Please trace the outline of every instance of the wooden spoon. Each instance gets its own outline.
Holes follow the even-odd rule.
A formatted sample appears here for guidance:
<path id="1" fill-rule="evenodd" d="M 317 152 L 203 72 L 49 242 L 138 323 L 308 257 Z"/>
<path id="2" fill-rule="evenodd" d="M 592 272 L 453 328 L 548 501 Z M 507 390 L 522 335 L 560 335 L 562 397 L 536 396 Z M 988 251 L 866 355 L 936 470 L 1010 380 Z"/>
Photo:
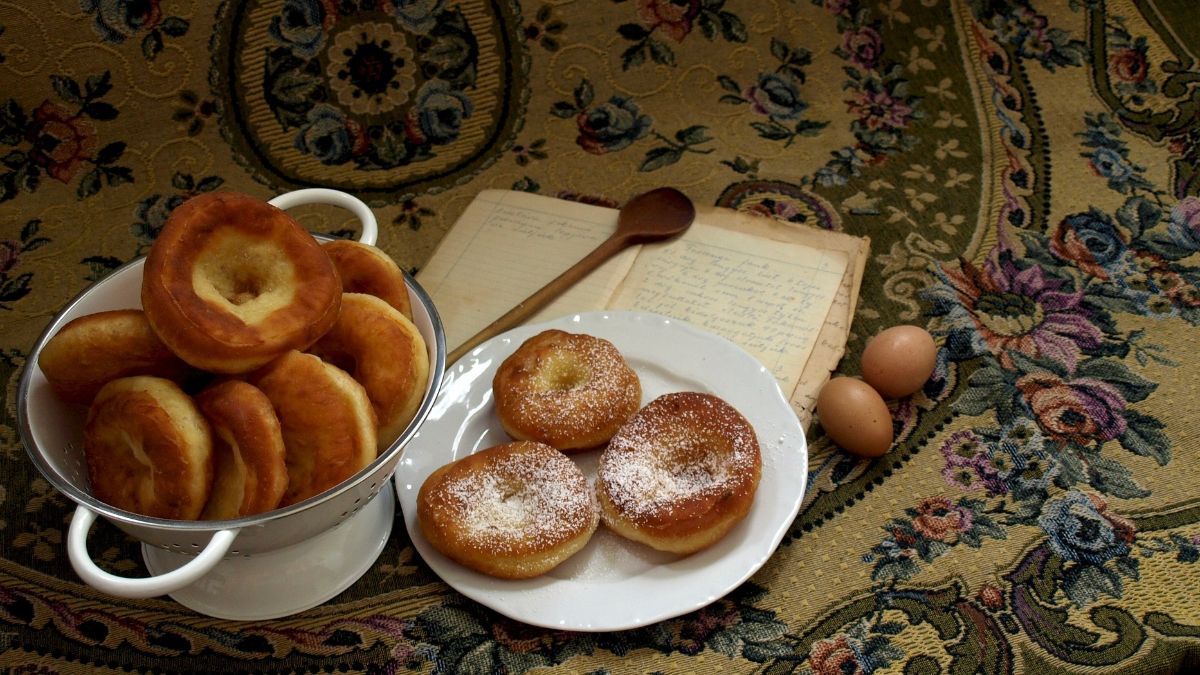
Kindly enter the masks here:
<path id="1" fill-rule="evenodd" d="M 666 239 L 684 232 L 693 222 L 695 215 L 694 205 L 688 197 L 677 189 L 665 187 L 655 189 L 636 196 L 630 200 L 620 209 L 617 227 L 613 234 L 582 259 L 454 350 L 448 357 L 447 363 L 452 364 L 481 343 L 519 325 L 604 262 L 628 246 Z"/>

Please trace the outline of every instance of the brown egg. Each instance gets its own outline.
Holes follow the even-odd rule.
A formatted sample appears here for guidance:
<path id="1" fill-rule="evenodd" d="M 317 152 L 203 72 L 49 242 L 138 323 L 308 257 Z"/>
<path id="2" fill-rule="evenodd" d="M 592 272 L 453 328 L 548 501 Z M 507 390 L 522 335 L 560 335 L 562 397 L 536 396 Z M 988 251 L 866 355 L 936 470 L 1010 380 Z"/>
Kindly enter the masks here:
<path id="1" fill-rule="evenodd" d="M 876 457 L 885 453 L 891 446 L 893 435 L 891 415 L 883 399 L 872 387 L 860 380 L 848 377 L 836 377 L 825 384 L 818 396 L 816 412 L 822 428 L 833 441 L 850 453 L 864 457 Z"/>
<path id="2" fill-rule="evenodd" d="M 885 398 L 900 398 L 914 393 L 921 389 L 932 373 L 935 367 L 937 348 L 931 335 L 920 327 L 909 325 L 897 325 L 883 331 L 870 340 L 863 352 L 861 360 L 862 378 Z"/>

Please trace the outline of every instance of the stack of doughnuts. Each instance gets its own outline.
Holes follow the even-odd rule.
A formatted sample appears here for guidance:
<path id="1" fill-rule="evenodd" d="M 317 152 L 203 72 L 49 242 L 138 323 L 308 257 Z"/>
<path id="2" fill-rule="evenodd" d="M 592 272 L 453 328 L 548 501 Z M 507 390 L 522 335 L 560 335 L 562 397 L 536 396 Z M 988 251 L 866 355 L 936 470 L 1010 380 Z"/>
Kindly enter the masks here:
<path id="1" fill-rule="evenodd" d="M 247 195 L 221 191 L 192 197 L 174 210 L 146 257 L 141 290 L 142 309 L 102 312 L 73 319 L 43 345 L 37 363 L 50 386 L 64 401 L 87 406 L 83 444 L 91 491 L 99 500 L 133 513 L 167 519 L 235 519 L 289 506 L 320 494 L 364 469 L 407 428 L 426 392 L 430 368 L 425 341 L 412 321 L 405 276 L 383 251 L 357 242 L 319 243 L 284 211 Z"/>
<path id="2" fill-rule="evenodd" d="M 499 365 L 491 384 L 497 419 L 514 442 L 493 446 L 440 467 L 421 486 L 417 499 L 419 528 L 427 541 L 447 557 L 478 572 L 502 578 L 525 578 L 545 573 L 583 548 L 600 522 L 617 535 L 663 551 L 687 555 L 715 544 L 749 513 L 760 480 L 762 462 L 756 433 L 744 416 L 718 396 L 697 392 L 667 393 L 642 408 L 640 379 L 611 342 L 589 335 L 549 329 L 527 339 Z M 596 483 L 592 487 L 572 459 L 588 450 L 600 451 Z"/>

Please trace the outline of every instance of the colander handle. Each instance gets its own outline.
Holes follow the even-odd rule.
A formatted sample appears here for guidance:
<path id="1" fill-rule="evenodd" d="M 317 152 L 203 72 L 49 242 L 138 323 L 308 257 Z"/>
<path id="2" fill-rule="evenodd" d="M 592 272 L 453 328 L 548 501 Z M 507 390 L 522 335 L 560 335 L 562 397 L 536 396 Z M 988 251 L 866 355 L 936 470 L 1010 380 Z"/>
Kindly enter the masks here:
<path id="1" fill-rule="evenodd" d="M 305 188 L 281 194 L 268 201 L 272 205 L 285 210 L 297 206 L 309 204 L 326 204 L 342 207 L 354 213 L 360 221 L 361 230 L 359 241 L 365 244 L 374 245 L 377 240 L 378 227 L 374 214 L 366 204 L 357 198 L 345 192 L 326 188 Z"/>
<path id="2" fill-rule="evenodd" d="M 196 558 L 177 569 L 162 575 L 145 578 L 126 578 L 113 575 L 97 567 L 87 551 L 87 535 L 97 517 L 97 513 L 79 504 L 70 524 L 67 544 L 68 556 L 73 568 L 82 580 L 92 587 L 114 596 L 128 598 L 149 598 L 167 594 L 190 585 L 208 573 L 227 553 L 240 530 L 219 530 L 212 537 L 209 543 Z"/>

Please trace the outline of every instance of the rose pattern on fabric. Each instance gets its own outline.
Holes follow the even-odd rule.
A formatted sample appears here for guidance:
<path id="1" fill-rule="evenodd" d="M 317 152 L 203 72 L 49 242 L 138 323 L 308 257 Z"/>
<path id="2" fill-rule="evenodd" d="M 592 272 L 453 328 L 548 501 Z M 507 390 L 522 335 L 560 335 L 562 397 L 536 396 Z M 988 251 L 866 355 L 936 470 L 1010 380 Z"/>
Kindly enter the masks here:
<path id="1" fill-rule="evenodd" d="M 19 192 L 33 192 L 38 189 L 43 175 L 64 185 L 79 179 L 75 191 L 79 199 L 90 198 L 106 185 L 112 187 L 133 182 L 132 169 L 117 164 L 127 148 L 124 141 L 113 141 L 101 146 L 97 123 L 116 119 L 120 110 L 103 99 L 112 88 L 110 72 L 106 71 L 86 77 L 82 83 L 71 77 L 56 75 L 50 76 L 50 82 L 61 103 L 45 99 L 29 113 L 20 101 L 11 98 L 0 104 L 0 144 L 10 147 L 0 166 L 0 203 L 15 198 Z"/>
<path id="2" fill-rule="evenodd" d="M 1065 261 L 1071 262 L 1087 273 L 1104 280 L 1110 279 L 1110 274 L 1120 270 L 1123 266 L 1125 254 L 1128 249 L 1125 235 L 1118 230 L 1109 216 L 1093 208 L 1087 212 L 1069 215 L 1062 220 L 1054 231 L 1050 245 L 1050 251 Z"/>
<path id="3" fill-rule="evenodd" d="M 682 42 L 692 30 L 693 23 L 700 12 L 701 7 L 700 0 L 687 0 L 683 2 L 677 2 L 670 0 L 637 0 L 637 11 L 639 19 L 653 31 L 660 31 L 676 42 Z"/>
<path id="4" fill-rule="evenodd" d="M 1099 496 L 1072 490 L 1061 498 L 1048 503 L 1037 523 L 1049 534 L 1048 543 L 1052 551 L 1065 560 L 1094 565 L 1100 565 L 1114 558 L 1128 554 L 1136 533 L 1136 527 L 1127 519 L 1107 512 L 1107 503 Z"/>
<path id="5" fill-rule="evenodd" d="M 80 0 L 79 5 L 84 12 L 93 17 L 93 28 L 104 41 L 116 44 L 123 43 L 141 33 L 145 33 L 140 44 L 143 55 L 147 60 L 154 60 L 164 47 L 164 36 L 183 37 L 191 26 L 187 20 L 176 16 L 165 16 L 159 0 Z"/>
<path id="6" fill-rule="evenodd" d="M 874 69 L 879 63 L 884 47 L 882 37 L 874 27 L 868 26 L 861 26 L 844 33 L 841 48 L 848 56 L 851 62 L 865 70 Z"/>
<path id="7" fill-rule="evenodd" d="M 882 575 L 881 581 L 894 586 L 873 588 L 879 598 L 896 598 L 898 604 L 886 606 L 891 614 L 907 617 L 898 631 L 918 625 L 926 632 L 934 617 L 962 632 L 932 647 L 940 670 L 959 668 L 970 673 L 970 655 L 962 647 L 978 645 L 995 659 L 996 670 L 1004 670 L 1005 649 L 1018 644 L 1016 638 L 999 638 L 985 630 L 991 622 L 1031 621 L 1004 624 L 1005 630 L 1023 630 L 1034 642 L 1024 643 L 1037 654 L 1050 651 L 1036 639 L 1057 636 L 1055 617 L 1050 611 L 1064 608 L 1063 591 L 1068 601 L 1083 611 L 1074 611 L 1079 619 L 1064 625 L 1072 631 L 1084 630 L 1083 641 L 1090 635 L 1088 604 L 1104 594 L 1119 594 L 1119 587 L 1108 580 L 1107 571 L 1129 580 L 1131 577 L 1120 566 L 1154 553 L 1188 565 L 1200 559 L 1200 537 L 1193 526 L 1155 536 L 1113 510 L 1127 508 L 1116 496 L 1136 489 L 1121 481 L 1143 480 L 1140 469 L 1123 475 L 1112 464 L 1121 462 L 1128 445 L 1156 460 L 1168 457 L 1174 438 L 1168 439 L 1156 420 L 1140 410 L 1144 390 L 1152 385 L 1137 380 L 1147 363 L 1169 372 L 1181 357 L 1158 343 L 1155 322 L 1173 320 L 1195 323 L 1196 278 L 1191 257 L 1198 249 L 1199 199 L 1187 195 L 1187 172 L 1176 173 L 1176 166 L 1186 166 L 1185 155 L 1195 152 L 1186 129 L 1171 130 L 1170 135 L 1152 143 L 1129 140 L 1130 153 L 1122 155 L 1119 142 L 1134 137 L 1115 114 L 1113 127 L 1095 132 L 1105 140 L 1094 147 L 1084 144 L 1075 162 L 1096 176 L 1084 176 L 1088 189 L 1103 192 L 1105 187 L 1129 198 L 1122 210 L 1109 198 L 1097 194 L 1080 206 L 1051 210 L 1055 222 L 1038 221 L 1033 211 L 1024 211 L 1030 231 L 1046 232 L 1046 236 L 1027 238 L 1008 229 L 997 233 L 1002 243 L 993 254 L 982 251 L 970 263 L 982 275 L 1007 275 L 1010 279 L 1031 267 L 1041 267 L 1041 284 L 1072 298 L 1057 312 L 1068 314 L 1068 306 L 1083 318 L 1079 334 L 1089 337 L 1075 340 L 1071 334 L 1060 335 L 1073 343 L 1056 350 L 997 347 L 998 342 L 980 339 L 980 325 L 1005 326 L 1005 304 L 989 313 L 960 303 L 952 313 L 932 315 L 932 327 L 946 346 L 938 384 L 965 399 L 953 412 L 969 414 L 981 420 L 970 433 L 974 436 L 940 440 L 940 452 L 933 452 L 948 491 L 939 499 L 952 507 L 924 514 L 918 507 L 930 505 L 917 496 L 910 505 L 916 512 L 910 529 L 897 528 L 884 537 L 893 537 L 901 553 L 921 563 L 921 538 L 953 546 L 957 532 L 951 521 L 976 510 L 958 503 L 959 492 L 984 502 L 978 509 L 1003 526 L 1046 533 L 1020 562 L 1030 561 L 1029 569 L 1001 570 L 995 584 L 972 588 L 895 583 L 899 577 Z M 185 631 L 166 625 L 146 626 L 133 618 L 102 613 L 98 608 L 72 615 L 53 595 L 33 600 L 19 589 L 6 589 L 13 603 L 4 605 L 18 623 L 30 617 L 58 616 L 67 641 L 96 645 L 97 635 L 124 636 L 141 650 L 186 666 L 185 658 L 164 654 L 166 639 L 204 649 L 205 643 L 219 645 L 213 652 L 260 659 L 267 650 L 292 654 L 301 668 L 315 662 L 320 655 L 339 649 L 349 658 L 364 651 L 353 645 L 372 645 L 375 653 L 390 659 L 382 668 L 444 668 L 447 672 L 481 664 L 484 669 L 509 668 L 515 672 L 549 664 L 577 665 L 568 662 L 581 654 L 625 654 L 637 649 L 666 655 L 709 653 L 724 654 L 727 650 L 760 667 L 804 669 L 843 667 L 851 672 L 883 668 L 880 660 L 872 658 L 868 643 L 887 640 L 875 618 L 868 622 L 862 637 L 851 637 L 844 625 L 783 626 L 777 617 L 760 620 L 768 604 L 743 599 L 657 626 L 653 631 L 635 631 L 623 636 L 584 637 L 517 626 L 484 610 L 478 621 L 463 618 L 479 608 L 442 613 L 438 622 L 431 619 L 444 606 L 421 611 L 419 617 L 364 616 L 321 624 L 321 631 L 291 630 L 277 633 L 252 629 L 244 634 L 188 625 Z M 1135 85 L 1153 85 L 1162 68 L 1150 59 L 1163 57 L 1163 51 L 1141 53 L 1133 45 L 1118 48 L 1111 14 L 1102 24 L 1108 45 L 1091 44 L 1091 35 L 1078 30 L 1083 15 L 1056 48 L 1053 23 L 1020 1 L 1010 3 L 967 2 L 965 6 L 979 19 L 972 27 L 976 38 L 988 45 L 993 39 L 1011 40 L 1004 51 L 984 51 L 984 58 L 1010 60 L 1014 83 L 1020 84 L 1019 71 L 1044 61 L 1059 67 L 1062 56 L 1053 54 L 1063 44 L 1086 41 L 1098 52 L 1097 67 L 1107 73 L 1113 89 L 1132 105 Z M 919 104 L 909 106 L 930 116 L 923 119 L 914 115 L 900 132 L 878 123 L 873 130 L 865 122 L 856 126 L 856 137 L 835 153 L 845 176 L 860 176 L 870 180 L 895 174 L 887 162 L 900 163 L 934 149 L 926 143 L 935 116 L 942 111 L 937 102 L 922 98 Z M 330 81 L 300 105 L 298 121 L 283 125 L 290 144 L 313 106 L 324 102 L 341 108 L 347 135 L 354 140 L 351 151 L 342 166 L 379 167 L 397 159 L 412 162 L 423 151 L 438 151 L 426 141 L 418 119 L 410 122 L 406 110 L 394 128 L 381 128 L 372 136 L 369 127 L 354 119 L 354 112 L 341 104 Z M 908 66 L 907 49 L 914 41 L 904 42 L 897 35 L 932 24 L 922 21 L 919 3 L 865 3 L 858 0 L 813 0 L 835 15 L 845 15 L 850 24 L 835 26 L 831 17 L 825 28 L 824 44 L 845 49 L 847 36 L 876 26 L 887 48 L 880 45 L 874 72 L 883 74 L 891 66 Z M 1110 524 L 1117 541 L 1129 536 L 1129 552 L 1108 557 L 1099 565 L 1061 557 L 1051 546 L 1052 536 L 1037 523 L 1062 495 L 1085 494 L 1095 511 Z M 1051 434 L 1051 425 L 1044 428 L 1017 382 L 1046 394 L 1053 392 L 1077 397 L 1076 403 L 1089 401 L 1112 412 L 1120 411 L 1110 420 L 1114 426 L 1124 420 L 1126 432 L 1102 442 L 1094 437 L 1080 450 L 1081 436 L 1071 433 Z M 136 222 L 131 227 L 138 245 L 153 234 L 179 196 L 213 177 L 196 173 L 191 188 L 164 188 L 170 170 L 160 177 L 158 186 L 140 186 L 125 208 Z M 1126 247 L 1107 266 L 1102 266 L 1084 242 L 1104 243 L 1099 229 L 1066 224 L 1066 217 L 1087 215 L 1094 209 L 1107 219 Z M 0 238 L 0 279 L 16 279 L 34 270 L 35 257 L 19 253 L 16 229 Z M 450 216 L 442 212 L 433 217 L 437 199 L 407 199 L 396 203 L 398 225 L 418 229 L 423 221 L 427 228 Z M 27 166 L 36 168 L 44 182 L 40 188 L 22 188 L 19 173 L 14 194 L 33 190 L 69 192 L 94 166 L 84 161 L 65 185 L 51 176 L 48 167 L 27 161 Z M 1115 639 L 1112 631 L 1100 631 L 1091 649 L 1051 656 L 1074 665 L 1074 659 L 1095 658 L 1120 640 L 1132 637 L 1119 624 Z M 930 55 L 941 70 L 923 74 L 912 70 L 903 70 L 894 76 L 908 84 L 908 97 L 919 96 L 944 71 L 944 62 Z M 794 202 L 767 198 L 745 208 L 791 220 L 803 212 Z M 1153 151 L 1169 147 L 1182 163 L 1171 167 L 1173 185 L 1167 190 L 1150 184 L 1145 167 L 1157 178 L 1167 171 Z M 356 3 L 321 3 L 331 10 L 322 15 L 322 26 L 330 22 L 314 58 L 324 58 L 339 33 L 329 30 L 338 6 L 354 10 Z M 40 100 L 50 100 L 71 114 L 76 106 L 46 93 L 23 99 L 17 98 L 29 123 Z M 91 125 L 99 141 L 92 150 L 95 156 L 107 142 L 117 142 L 102 120 L 84 113 L 77 121 Z M 845 66 L 870 71 L 870 52 L 838 54 Z M 769 178 L 777 168 L 768 161 L 737 173 L 756 181 Z M 1037 136 L 1021 136 L 1019 126 L 1002 117 L 988 121 L 1024 143 Z M 518 172 L 510 178 L 536 192 L 555 188 L 533 170 L 546 186 Z M 561 195 L 612 206 L 620 205 L 611 195 L 599 193 Z M 664 28 L 654 32 L 681 57 L 676 67 L 681 70 L 695 64 L 683 62 L 681 44 L 671 40 Z M 640 152 L 656 138 L 653 123 L 646 135 L 621 150 L 623 152 Z M 1040 196 L 1036 174 L 1022 175 L 1020 166 L 1012 171 L 1033 190 L 1030 202 Z M 745 121 L 766 122 L 768 115 L 747 103 L 743 109 Z M 578 132 L 573 114 L 561 126 L 568 148 Z M 1149 643 L 1159 638 L 1141 615 L 1133 623 Z M 370 21 L 387 21 L 395 3 L 374 3 L 377 12 Z M 915 149 L 888 145 L 893 139 L 922 136 Z M 685 41 L 701 41 L 703 23 L 697 16 Z M 20 126 L 19 144 L 10 147 L 32 155 L 33 146 Z M 962 271 L 963 265 L 954 259 L 935 263 L 943 272 Z M 933 659 L 922 661 L 924 655 L 910 654 L 913 671 L 929 667 Z M 540 41 L 549 32 L 544 20 L 536 37 L 525 43 L 550 48 Z M 1125 314 L 1146 320 L 1135 330 L 1124 327 Z M 0 360 L 23 366 L 19 354 L 4 351 Z M 155 29 L 142 24 L 129 34 L 139 39 Z M 186 105 L 201 117 L 210 113 L 199 101 Z M 904 616 L 900 599 L 923 607 Z M 802 643 L 796 632 L 820 631 L 815 639 Z M 1053 250 L 1055 233 L 1062 229 L 1061 256 Z M 1018 594 L 1044 591 L 1058 595 L 1038 595 L 1033 603 Z M 754 85 L 760 73 L 742 74 L 743 84 Z M 419 630 L 415 624 L 428 621 L 423 641 L 413 637 Z M 390 141 L 387 158 L 377 150 L 379 140 Z M 799 83 L 800 102 L 816 103 Z M 535 158 L 514 148 L 508 159 Z M 300 77 L 309 73 L 301 66 L 285 72 Z M 941 287 L 942 300 L 953 305 L 952 293 Z M 623 3 L 630 20 L 634 20 L 634 3 Z M 574 32 L 559 33 L 565 44 L 572 44 Z M 861 466 L 845 468 L 841 476 L 854 476 Z M 896 10 L 906 11 L 913 21 L 905 24 L 902 14 L 887 14 Z M 26 665 L 27 670 L 52 670 L 53 666 Z M 1100 383 L 1099 396 L 1088 398 L 1094 383 Z M 1039 112 L 1030 99 L 1026 110 L 1032 117 Z M 993 615 L 982 619 L 973 610 L 986 609 Z M 471 95 L 472 89 L 453 81 L 458 90 Z M 534 137 L 522 138 L 524 148 L 532 148 Z M 771 55 L 761 50 L 761 62 L 771 63 Z M 1154 455 L 1155 448 L 1167 448 L 1168 456 Z M 1021 239 L 1021 245 L 1006 248 L 1003 243 Z M 136 39 L 124 39 L 127 48 L 136 48 Z M 1011 32 L 993 30 L 996 24 L 1012 28 Z M 741 157 L 721 157 L 722 166 Z M 1103 522 L 1092 520 L 1098 532 L 1104 530 Z M 1145 63 L 1145 77 L 1139 81 L 1139 67 Z M 924 414 L 909 403 L 913 417 Z M 798 119 L 814 114 L 810 105 Z M 1114 390 L 1124 406 L 1112 403 Z M 1079 589 L 1101 589 L 1095 596 Z M 8 49 L 11 30 L 0 50 Z M 642 112 L 649 115 L 652 107 L 642 104 Z M 1049 5 L 1037 5 L 1055 17 Z M 962 320 L 970 312 L 977 312 L 971 321 Z M 1012 89 L 1020 95 L 1035 89 Z M 89 32 L 93 17 L 84 17 Z M 554 12 L 566 16 L 564 8 L 555 7 Z M 831 58 L 828 53 L 816 55 L 819 60 Z M 1045 614 L 1033 614 L 1040 603 Z M 396 31 L 406 30 L 396 18 Z M 1081 7 L 1095 7 L 1095 3 L 1077 3 Z M 737 88 L 738 96 L 747 91 L 747 86 Z M 920 529 L 916 519 L 927 516 Z M 945 647 L 950 653 L 944 656 L 937 648 Z M 787 651 L 792 644 L 808 645 Z M 852 597 L 839 611 L 851 607 Z M 851 92 L 836 98 L 851 99 Z M 1117 127 L 1124 135 L 1110 133 Z"/>
<path id="8" fill-rule="evenodd" d="M 62 183 L 68 183 L 93 156 L 98 147 L 97 131 L 91 121 L 81 115 L 73 114 L 55 103 L 44 101 L 33 113 L 33 123 L 27 131 L 27 139 L 32 145 L 31 159 L 36 164 L 44 168 L 50 177 Z"/>
<path id="9" fill-rule="evenodd" d="M 605 103 L 580 112 L 575 119 L 579 132 L 576 142 L 583 150 L 591 154 L 600 155 L 620 150 L 629 146 L 649 133 L 652 121 L 633 100 L 614 94 Z"/>
<path id="10" fill-rule="evenodd" d="M 425 83 L 416 94 L 413 107 L 409 111 L 407 131 L 410 139 L 418 139 L 421 144 L 427 143 L 442 145 L 452 142 L 458 137 L 463 121 L 471 116 L 474 106 L 469 97 L 463 92 L 452 87 L 450 83 L 439 80 L 430 80 Z"/>
<path id="11" fill-rule="evenodd" d="M 268 28 L 268 34 L 277 41 L 299 56 L 308 57 L 316 56 L 322 49 L 327 38 L 327 31 L 336 19 L 337 15 L 335 5 L 320 0 L 286 0 L 279 15 L 272 18 Z"/>
<path id="12" fill-rule="evenodd" d="M 1016 380 L 1016 385 L 1028 402 L 1038 423 L 1055 440 L 1087 445 L 1097 440 L 1106 441 L 1119 437 L 1126 431 L 1126 422 L 1122 414 L 1127 404 L 1114 386 L 1093 378 L 1081 378 L 1069 381 L 1051 373 L 1030 373 Z"/>

